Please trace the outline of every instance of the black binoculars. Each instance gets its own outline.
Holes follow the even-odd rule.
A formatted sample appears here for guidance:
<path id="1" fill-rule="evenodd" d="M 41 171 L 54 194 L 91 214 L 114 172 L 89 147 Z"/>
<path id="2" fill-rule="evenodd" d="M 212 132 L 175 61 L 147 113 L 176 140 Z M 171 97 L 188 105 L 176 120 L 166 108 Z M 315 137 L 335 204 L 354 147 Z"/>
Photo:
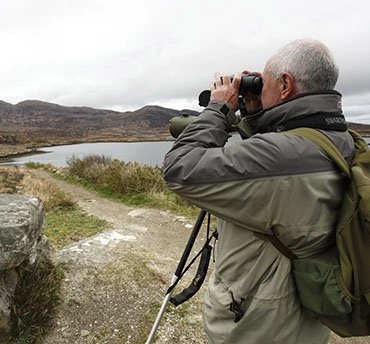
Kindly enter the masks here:
<path id="1" fill-rule="evenodd" d="M 256 95 L 262 94 L 261 93 L 263 85 L 263 82 L 261 77 L 254 74 L 242 74 L 241 79 L 241 81 L 239 89 L 239 95 L 242 95 L 247 92 L 250 92 Z M 200 93 L 198 97 L 200 107 L 201 106 L 206 107 L 208 104 L 210 100 L 211 91 L 209 90 L 205 90 Z M 233 78 L 233 76 L 231 76 L 231 81 Z M 221 79 L 222 81 L 222 76 Z"/>

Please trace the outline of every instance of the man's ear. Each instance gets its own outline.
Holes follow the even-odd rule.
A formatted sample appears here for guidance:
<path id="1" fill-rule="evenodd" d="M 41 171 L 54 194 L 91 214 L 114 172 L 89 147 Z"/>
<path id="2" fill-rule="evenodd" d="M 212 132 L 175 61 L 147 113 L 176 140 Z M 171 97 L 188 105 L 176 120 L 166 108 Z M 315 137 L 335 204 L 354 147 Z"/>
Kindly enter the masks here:
<path id="1" fill-rule="evenodd" d="M 296 85 L 294 77 L 290 73 L 286 72 L 285 72 L 281 75 L 280 80 L 280 84 L 281 100 L 284 101 L 288 100 L 296 95 Z"/>

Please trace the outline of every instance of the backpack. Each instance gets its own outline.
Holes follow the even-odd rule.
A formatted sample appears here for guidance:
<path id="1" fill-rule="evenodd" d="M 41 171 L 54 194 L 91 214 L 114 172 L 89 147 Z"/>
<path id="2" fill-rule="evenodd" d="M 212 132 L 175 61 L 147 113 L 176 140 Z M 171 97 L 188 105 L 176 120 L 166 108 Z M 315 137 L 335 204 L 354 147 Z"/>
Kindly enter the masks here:
<path id="1" fill-rule="evenodd" d="M 262 235 L 267 239 L 282 253 L 292 260 L 292 273 L 295 281 L 298 297 L 305 308 L 312 314 L 320 319 L 322 323 L 338 334 L 343 337 L 370 335 L 370 152 L 367 142 L 356 132 L 349 130 L 354 140 L 356 149 L 354 158 L 349 166 L 345 160 L 331 140 L 324 134 L 317 130 L 309 128 L 298 128 L 282 133 L 300 135 L 317 144 L 323 152 L 332 159 L 346 177 L 346 183 L 339 215 L 336 225 L 336 232 L 335 245 L 319 255 L 307 258 L 298 258 L 274 236 L 268 235 Z"/>

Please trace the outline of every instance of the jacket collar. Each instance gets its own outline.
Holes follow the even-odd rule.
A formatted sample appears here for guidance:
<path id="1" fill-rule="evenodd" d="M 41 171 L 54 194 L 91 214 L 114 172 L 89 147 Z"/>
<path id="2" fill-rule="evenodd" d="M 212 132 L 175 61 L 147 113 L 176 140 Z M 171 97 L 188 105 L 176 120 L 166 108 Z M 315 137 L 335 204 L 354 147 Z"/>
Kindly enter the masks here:
<path id="1" fill-rule="evenodd" d="M 283 103 L 281 103 L 273 107 L 261 111 L 254 115 L 250 123 L 254 130 L 252 131 L 262 133 L 274 131 L 275 132 L 285 130 L 285 123 L 292 120 L 296 120 L 306 118 L 309 116 L 322 114 L 329 115 L 342 115 L 341 100 L 341 94 L 334 90 L 317 93 L 304 93 Z"/>

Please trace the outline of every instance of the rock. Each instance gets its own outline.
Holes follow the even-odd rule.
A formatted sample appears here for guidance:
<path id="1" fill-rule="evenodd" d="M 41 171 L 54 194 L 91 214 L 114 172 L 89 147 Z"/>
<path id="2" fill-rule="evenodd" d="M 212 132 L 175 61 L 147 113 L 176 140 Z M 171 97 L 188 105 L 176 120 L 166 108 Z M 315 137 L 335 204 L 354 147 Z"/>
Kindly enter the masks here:
<path id="1" fill-rule="evenodd" d="M 150 210 L 149 212 L 148 209 L 140 209 L 140 208 L 129 212 L 128 215 L 132 217 L 138 217 L 149 218 L 150 214 Z"/>
<path id="2" fill-rule="evenodd" d="M 87 330 L 81 330 L 81 335 L 82 337 L 86 337 L 91 333 Z"/>
<path id="3" fill-rule="evenodd" d="M 14 268 L 22 263 L 26 259 L 30 257 L 31 253 L 37 249 L 37 246 L 42 237 L 42 233 L 45 215 L 43 205 L 40 199 L 18 195 L 6 194 L 0 194 L 0 212 L 1 216 L 0 225 L 0 270 L 6 270 Z"/>
<path id="4" fill-rule="evenodd" d="M 82 266 L 95 266 L 104 265 L 111 261 L 115 256 L 109 253 L 113 249 L 121 242 L 135 242 L 137 238 L 133 235 L 129 235 L 122 231 L 115 230 L 104 232 L 72 244 L 67 246 L 56 253 L 55 257 L 57 261 L 68 265 L 72 264 Z"/>
<path id="5" fill-rule="evenodd" d="M 42 234 L 44 223 L 45 213 L 43 205 L 40 199 L 11 194 L 0 194 L 0 211 L 1 215 L 0 226 L 0 336 L 7 336 L 11 330 L 11 311 L 16 294 L 15 292 L 20 282 L 20 276 L 17 267 L 23 264 L 29 271 L 35 262 L 46 257 L 50 257 L 50 246 L 46 238 Z"/>
<path id="6" fill-rule="evenodd" d="M 19 278 L 18 274 L 16 273 L 15 269 L 9 269 L 11 270 L 0 271 L 0 334 L 8 334 L 10 330 L 10 304 L 16 288 Z"/>

